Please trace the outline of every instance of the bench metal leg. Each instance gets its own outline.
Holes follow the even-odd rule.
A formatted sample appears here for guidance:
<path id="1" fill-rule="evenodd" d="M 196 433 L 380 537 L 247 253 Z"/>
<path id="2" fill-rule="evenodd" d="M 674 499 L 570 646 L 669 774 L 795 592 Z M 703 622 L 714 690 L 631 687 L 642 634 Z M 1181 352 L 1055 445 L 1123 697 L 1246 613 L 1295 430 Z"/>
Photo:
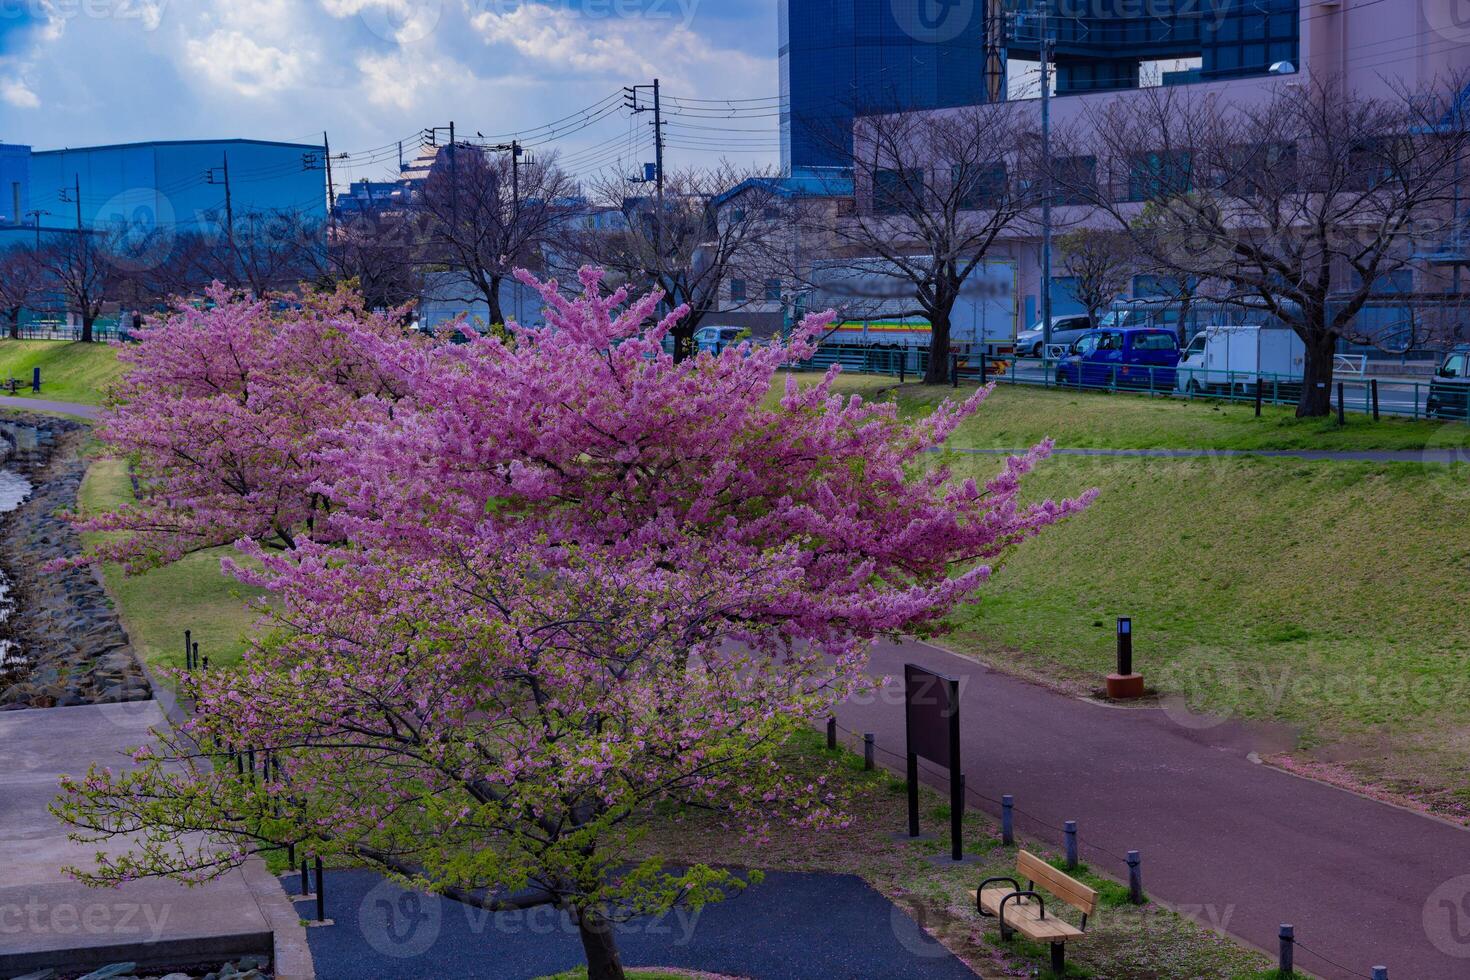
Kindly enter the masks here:
<path id="1" fill-rule="evenodd" d="M 1065 972 L 1065 944 L 1060 942 L 1055 942 L 1050 945 L 1051 957 L 1051 971 L 1058 977 L 1062 977 Z"/>

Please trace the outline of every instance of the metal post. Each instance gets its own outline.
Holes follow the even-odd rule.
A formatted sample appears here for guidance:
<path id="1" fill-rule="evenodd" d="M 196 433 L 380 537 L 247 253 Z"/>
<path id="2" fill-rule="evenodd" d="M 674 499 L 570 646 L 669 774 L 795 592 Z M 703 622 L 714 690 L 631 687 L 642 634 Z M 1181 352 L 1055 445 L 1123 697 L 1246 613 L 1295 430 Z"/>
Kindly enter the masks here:
<path id="1" fill-rule="evenodd" d="M 39 394 L 41 391 L 41 367 L 34 367 L 33 370 L 32 385 L 33 393 Z"/>
<path id="2" fill-rule="evenodd" d="M 1075 870 L 1078 864 L 1077 821 L 1064 821 L 1065 847 L 1065 862 L 1068 870 Z"/>
<path id="3" fill-rule="evenodd" d="M 1042 0 L 1038 4 L 1039 22 L 1038 43 L 1040 68 L 1041 130 L 1043 162 L 1042 187 L 1042 222 L 1040 299 L 1044 350 L 1052 343 L 1052 218 L 1051 211 L 1052 195 L 1050 138 L 1051 134 L 1050 115 L 1050 63 L 1053 47 L 1049 24 L 1050 0 Z"/>
<path id="4" fill-rule="evenodd" d="M 197 641 L 192 643 L 192 652 L 193 664 L 196 669 L 200 667 L 201 661 L 199 650 L 199 645 Z M 207 660 L 204 665 L 207 666 Z"/>
<path id="5" fill-rule="evenodd" d="M 1372 417 L 1375 422 L 1380 420 L 1380 409 L 1378 379 L 1374 378 L 1370 380 L 1370 386 L 1372 410 Z"/>
<path id="6" fill-rule="evenodd" d="M 193 665 L 192 657 L 191 634 L 191 630 L 185 629 L 185 642 L 186 670 L 192 669 Z"/>
<path id="7" fill-rule="evenodd" d="M 914 838 L 920 837 L 918 806 L 918 756 L 910 751 L 907 755 L 907 773 L 908 811 L 909 837 Z"/>
<path id="8" fill-rule="evenodd" d="M 1141 880 L 1141 865 L 1140 852 L 1136 850 L 1127 851 L 1126 857 L 1128 868 L 1128 879 L 1130 903 L 1140 905 L 1144 903 L 1144 895 Z"/>
<path id="9" fill-rule="evenodd" d="M 1254 405 L 1255 417 L 1260 418 L 1262 413 L 1263 387 L 1260 378 L 1258 377 L 1255 384 L 1254 397 Z"/>
<path id="10" fill-rule="evenodd" d="M 1281 975 L 1288 976 L 1294 975 L 1294 926 L 1282 923 L 1279 930 L 1279 961 L 1278 968 Z"/>
<path id="11" fill-rule="evenodd" d="M 1344 383 L 1339 381 L 1337 384 L 1337 419 L 1340 426 L 1345 425 L 1345 408 Z"/>
<path id="12" fill-rule="evenodd" d="M 1371 971 L 1371 980 L 1389 980 L 1388 968 L 1383 966 L 1374 966 Z"/>
<path id="13" fill-rule="evenodd" d="M 837 746 L 837 723 L 835 717 L 828 717 L 826 725 L 826 732 L 827 748 L 830 750 L 835 750 Z"/>
<path id="14" fill-rule="evenodd" d="M 1013 795 L 1005 794 L 1002 798 L 1002 843 L 1008 846 L 1014 844 L 1013 815 Z"/>
<path id="15" fill-rule="evenodd" d="M 952 860 L 959 862 L 963 860 L 963 819 L 965 800 L 965 777 L 963 773 L 951 775 L 951 800 L 950 804 Z"/>
<path id="16" fill-rule="evenodd" d="M 984 384 L 988 377 L 988 355 L 983 351 L 980 355 L 980 383 Z"/>
<path id="17" fill-rule="evenodd" d="M 202 662 L 201 665 L 203 670 L 207 672 L 209 665 L 209 660 L 207 656 L 202 658 Z"/>
<path id="18" fill-rule="evenodd" d="M 1119 676 L 1127 677 L 1133 674 L 1131 617 L 1117 617 L 1116 661 Z"/>
<path id="19" fill-rule="evenodd" d="M 907 348 L 899 350 L 899 376 L 901 385 L 906 383 L 906 372 Z"/>
<path id="20" fill-rule="evenodd" d="M 316 892 L 316 918 L 318 922 L 325 921 L 324 906 L 323 863 L 320 857 L 316 856 L 314 860 Z"/>
<path id="21" fill-rule="evenodd" d="M 950 353 L 951 365 L 952 387 L 957 389 L 959 386 L 959 359 L 958 354 Z"/>
<path id="22" fill-rule="evenodd" d="M 310 889 L 308 867 L 308 860 L 304 854 L 301 860 L 300 870 L 301 878 L 300 894 L 304 897 L 310 895 Z"/>
<path id="23" fill-rule="evenodd" d="M 863 737 L 864 741 L 864 767 L 865 771 L 872 771 L 875 767 L 875 760 L 874 756 L 875 744 L 875 737 L 873 733 L 865 733 Z"/>

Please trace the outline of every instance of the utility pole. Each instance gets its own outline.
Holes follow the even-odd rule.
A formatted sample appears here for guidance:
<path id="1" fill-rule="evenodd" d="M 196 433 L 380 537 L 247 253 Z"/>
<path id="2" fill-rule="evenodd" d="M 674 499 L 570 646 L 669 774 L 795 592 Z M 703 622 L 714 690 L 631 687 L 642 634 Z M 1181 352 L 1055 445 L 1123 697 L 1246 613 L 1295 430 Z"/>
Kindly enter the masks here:
<path id="1" fill-rule="evenodd" d="M 449 128 L 449 160 L 451 187 L 452 225 L 457 228 L 458 210 L 457 206 L 458 194 L 457 169 L 456 161 L 457 151 L 455 136 L 455 124 L 452 119 Z"/>
<path id="2" fill-rule="evenodd" d="M 664 127 L 661 111 L 661 89 L 659 79 L 655 78 L 651 85 L 636 85 L 625 88 L 625 106 L 634 113 L 652 112 L 655 135 L 655 168 L 654 179 L 656 186 L 655 246 L 659 274 L 661 278 L 664 257 L 663 242 L 664 202 Z M 652 90 L 652 106 L 641 105 L 637 94 L 642 90 Z"/>
<path id="3" fill-rule="evenodd" d="M 237 255 L 235 244 L 235 229 L 233 215 L 232 198 L 229 177 L 227 154 L 223 154 L 222 167 L 208 169 L 205 173 L 206 184 L 222 183 L 224 188 L 224 200 L 226 216 L 226 239 L 232 255 Z M 220 178 L 216 181 L 216 171 L 220 173 Z"/>
<path id="4" fill-rule="evenodd" d="M 40 220 L 43 215 L 50 215 L 49 210 L 36 209 L 25 212 L 25 216 L 33 219 L 35 230 L 35 247 L 38 254 L 41 246 L 41 222 Z"/>
<path id="5" fill-rule="evenodd" d="M 512 172 L 512 206 L 513 218 L 518 218 L 521 211 L 519 185 L 519 166 L 521 157 L 525 152 L 525 148 L 514 138 L 511 142 L 484 146 L 484 149 L 494 152 L 505 152 L 511 154 Z"/>
<path id="6" fill-rule="evenodd" d="M 1039 42 L 1041 98 L 1043 176 L 1042 187 L 1041 307 L 1043 338 L 1043 358 L 1049 355 L 1052 333 L 1052 222 L 1051 215 L 1052 195 L 1050 133 L 1050 63 L 1053 53 L 1053 44 L 1048 17 L 1049 0 L 1038 0 L 1040 37 Z"/>
<path id="7" fill-rule="evenodd" d="M 332 229 L 335 210 L 335 191 L 331 165 L 331 159 L 330 146 L 327 131 L 323 131 L 323 147 L 328 194 L 327 203 L 327 212 L 329 235 Z"/>

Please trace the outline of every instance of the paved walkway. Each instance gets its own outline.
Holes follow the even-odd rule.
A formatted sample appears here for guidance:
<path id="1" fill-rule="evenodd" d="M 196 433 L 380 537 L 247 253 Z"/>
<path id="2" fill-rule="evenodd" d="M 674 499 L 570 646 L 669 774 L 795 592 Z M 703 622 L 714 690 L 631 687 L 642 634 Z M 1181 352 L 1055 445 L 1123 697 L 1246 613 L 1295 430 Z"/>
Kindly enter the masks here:
<path id="1" fill-rule="evenodd" d="M 123 769 L 131 764 L 127 752 L 148 739 L 148 728 L 163 724 L 163 713 L 155 700 L 120 704 L 0 712 L 0 976 L 20 975 L 42 967 L 83 968 L 123 961 L 182 963 L 229 959 L 241 954 L 274 952 L 271 923 L 279 923 L 279 911 L 261 886 L 260 869 L 248 867 L 210 884 L 192 888 L 161 880 L 136 881 L 114 889 L 90 889 L 61 874 L 62 864 L 87 865 L 101 845 L 80 845 L 67 840 L 65 827 L 48 812 L 61 774 L 83 775 L 91 762 Z M 263 880 L 279 894 L 279 887 L 266 874 Z"/>
<path id="2" fill-rule="evenodd" d="M 768 873 L 762 883 L 733 898 L 695 912 L 678 910 L 658 919 L 639 919 L 619 927 L 618 940 L 625 966 L 668 966 L 771 980 L 910 980 L 975 980 L 973 972 L 917 926 L 911 918 L 859 878 L 849 875 Z M 327 870 L 325 877 L 325 912 L 332 925 L 307 930 L 319 980 L 357 980 L 368 977 L 402 980 L 521 980 L 566 971 L 586 962 L 574 925 L 553 909 L 494 914 L 422 893 L 409 893 L 366 870 Z M 316 915 L 313 900 L 296 904 L 304 919 Z M 298 876 L 287 876 L 288 890 L 300 885 Z"/>
<path id="3" fill-rule="evenodd" d="M 71 415 L 90 420 L 94 420 L 100 417 L 101 409 L 96 405 L 48 400 L 39 398 L 0 396 L 0 408 L 28 411 L 46 412 Z"/>
<path id="4" fill-rule="evenodd" d="M 1078 820 L 1084 859 L 1117 878 L 1127 875 L 1121 854 L 1140 849 L 1147 892 L 1261 948 L 1275 950 L 1279 923 L 1293 923 L 1300 943 L 1348 969 L 1299 950 L 1297 966 L 1333 980 L 1367 974 L 1374 965 L 1388 965 L 1391 976 L 1425 980 L 1462 980 L 1470 975 L 1470 831 L 1253 763 L 1247 755 L 1281 748 L 1267 732 L 1193 715 L 1182 709 L 1115 709 L 1060 695 L 920 642 L 877 645 L 870 670 L 898 679 L 892 691 L 840 709 L 838 723 L 856 732 L 875 732 L 879 748 L 902 753 L 904 714 L 900 688 L 904 662 L 914 662 L 961 680 L 962 763 L 968 789 L 996 800 L 1008 793 L 1029 816 L 1017 820 L 1018 831 L 1061 845 L 1061 822 Z M 999 806 L 972 798 L 972 804 L 997 813 Z M 925 780 L 941 786 L 940 774 L 926 773 Z M 899 769 L 902 763 L 886 755 L 884 762 Z"/>

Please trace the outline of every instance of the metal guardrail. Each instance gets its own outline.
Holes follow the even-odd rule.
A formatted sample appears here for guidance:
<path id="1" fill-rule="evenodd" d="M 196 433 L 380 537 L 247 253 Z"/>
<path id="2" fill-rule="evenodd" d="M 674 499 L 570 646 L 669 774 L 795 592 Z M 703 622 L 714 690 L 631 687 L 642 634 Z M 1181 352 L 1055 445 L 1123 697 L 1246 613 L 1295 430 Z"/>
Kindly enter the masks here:
<path id="1" fill-rule="evenodd" d="M 1082 391 L 1137 393 L 1157 397 L 1253 403 L 1259 400 L 1262 405 L 1292 406 L 1299 400 L 1303 382 L 1300 377 L 1277 374 L 1131 365 L 1088 365 L 1084 372 L 1062 372 L 1056 359 L 1009 358 L 996 360 L 959 357 L 958 379 L 979 382 L 984 370 L 987 381 Z M 1430 381 L 1367 378 L 1359 372 L 1339 374 L 1329 394 L 1334 411 L 1378 417 L 1388 415 L 1412 418 L 1444 418 L 1467 421 L 1470 386 L 1465 387 L 1458 401 L 1429 411 Z M 924 349 L 823 344 L 811 359 L 792 366 L 800 370 L 823 370 L 838 363 L 847 371 L 890 376 L 905 380 L 922 378 L 928 365 L 928 351 Z"/>

